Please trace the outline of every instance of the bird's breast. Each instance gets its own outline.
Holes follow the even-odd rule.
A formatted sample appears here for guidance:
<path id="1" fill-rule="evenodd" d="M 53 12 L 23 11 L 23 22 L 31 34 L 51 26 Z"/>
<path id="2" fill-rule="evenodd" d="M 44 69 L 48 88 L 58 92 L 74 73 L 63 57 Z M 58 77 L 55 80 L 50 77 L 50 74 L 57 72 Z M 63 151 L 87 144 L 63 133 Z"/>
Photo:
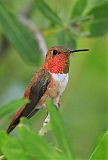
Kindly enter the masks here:
<path id="1" fill-rule="evenodd" d="M 68 73 L 64 74 L 58 73 L 59 74 L 53 73 L 51 73 L 53 79 L 55 84 L 55 89 L 59 94 L 60 95 L 63 93 L 67 85 L 68 81 Z"/>

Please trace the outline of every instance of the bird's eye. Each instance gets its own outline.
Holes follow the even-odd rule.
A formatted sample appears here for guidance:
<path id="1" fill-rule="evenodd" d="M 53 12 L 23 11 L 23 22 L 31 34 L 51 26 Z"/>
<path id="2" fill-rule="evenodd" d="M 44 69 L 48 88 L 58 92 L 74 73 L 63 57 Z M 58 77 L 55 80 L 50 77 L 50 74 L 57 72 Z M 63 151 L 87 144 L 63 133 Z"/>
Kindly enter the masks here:
<path id="1" fill-rule="evenodd" d="M 53 50 L 53 55 L 55 55 L 59 52 L 57 50 Z"/>

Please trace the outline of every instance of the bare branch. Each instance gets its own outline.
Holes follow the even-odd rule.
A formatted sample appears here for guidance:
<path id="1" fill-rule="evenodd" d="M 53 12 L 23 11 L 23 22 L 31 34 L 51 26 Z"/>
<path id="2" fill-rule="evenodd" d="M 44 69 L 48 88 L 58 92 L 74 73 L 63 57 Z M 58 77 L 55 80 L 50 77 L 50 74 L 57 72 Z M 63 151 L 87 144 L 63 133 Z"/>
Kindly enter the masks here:
<path id="1" fill-rule="evenodd" d="M 45 58 L 47 50 L 47 46 L 46 46 L 44 38 L 42 34 L 41 35 L 41 31 L 40 33 L 39 31 L 36 26 L 37 25 L 33 25 L 35 24 L 30 20 L 25 17 L 26 16 L 21 15 L 20 18 L 20 19 L 24 25 L 26 25 L 34 34 L 34 36 L 36 40 L 37 41 L 42 53 L 42 56 Z"/>
<path id="2" fill-rule="evenodd" d="M 42 54 L 43 58 L 45 58 L 47 50 L 47 48 L 44 38 L 42 34 L 38 29 L 36 25 L 36 24 L 33 23 L 28 17 L 29 17 L 31 12 L 32 12 L 33 4 L 33 0 L 31 0 L 31 2 L 25 6 L 25 10 L 24 8 L 19 17 L 19 18 L 22 22 L 22 23 L 28 27 L 31 31 L 32 32 L 34 33 L 34 37 L 36 41 L 37 41 Z"/>
<path id="3" fill-rule="evenodd" d="M 31 0 L 29 3 L 25 4 L 25 8 L 24 6 L 23 9 L 20 14 L 25 16 L 28 17 L 30 16 L 33 10 L 34 0 Z"/>
<path id="4" fill-rule="evenodd" d="M 43 123 L 43 125 L 41 129 L 39 130 L 38 134 L 41 136 L 45 135 L 47 132 L 51 130 L 50 121 L 50 115 L 49 112 Z"/>

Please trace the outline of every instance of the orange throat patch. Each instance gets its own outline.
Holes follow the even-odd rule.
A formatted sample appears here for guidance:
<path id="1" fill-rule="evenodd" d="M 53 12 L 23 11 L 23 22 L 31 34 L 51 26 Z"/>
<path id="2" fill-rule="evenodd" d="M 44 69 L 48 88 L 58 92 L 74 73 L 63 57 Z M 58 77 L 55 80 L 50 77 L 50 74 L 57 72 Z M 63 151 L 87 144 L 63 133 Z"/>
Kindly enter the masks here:
<path id="1" fill-rule="evenodd" d="M 48 70 L 52 73 L 59 73 L 63 74 L 64 73 L 68 73 L 69 71 L 69 57 L 66 55 L 62 54 L 60 55 L 56 55 L 55 57 L 51 57 L 43 66 L 43 68 Z"/>

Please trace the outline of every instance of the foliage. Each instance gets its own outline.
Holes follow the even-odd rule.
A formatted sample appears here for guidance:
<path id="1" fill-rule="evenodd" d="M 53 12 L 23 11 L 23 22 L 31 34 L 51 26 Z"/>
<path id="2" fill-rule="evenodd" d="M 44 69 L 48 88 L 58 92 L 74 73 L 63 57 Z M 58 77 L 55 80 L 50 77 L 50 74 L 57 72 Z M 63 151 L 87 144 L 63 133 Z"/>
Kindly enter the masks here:
<path id="1" fill-rule="evenodd" d="M 90 160 L 104 159 L 107 160 L 108 158 L 108 152 L 107 154 L 108 146 L 108 130 L 101 139 L 100 142 L 95 149 L 90 158 Z"/>
<path id="2" fill-rule="evenodd" d="M 32 63 L 38 62 L 37 57 L 37 55 L 39 59 L 39 55 L 33 54 L 35 53 L 39 54 L 38 47 L 39 49 L 38 45 L 35 40 L 32 33 L 28 30 L 28 28 L 21 23 L 17 18 L 15 15 L 8 11 L 8 10 L 2 2 L 1 0 L 0 3 L 0 23 L 3 28 L 4 32 L 5 32 L 5 34 L 10 41 L 16 48 L 19 52 L 18 52 L 23 59 L 28 62 L 34 64 Z"/>
<path id="3" fill-rule="evenodd" d="M 108 0 L 102 0 L 104 1 L 96 0 L 75 0 L 72 8 L 69 14 L 69 18 L 66 19 L 56 13 L 53 6 L 49 5 L 48 1 L 42 0 L 33 0 L 32 12 L 25 16 L 29 19 L 31 19 L 36 27 L 38 26 L 39 30 L 48 46 L 51 46 L 48 44 L 52 44 L 51 41 L 48 43 L 48 37 L 54 37 L 54 42 L 57 44 L 72 48 L 77 48 L 77 38 L 88 38 L 89 41 L 91 37 L 92 38 L 97 38 L 104 35 L 108 33 Z M 46 137 L 40 137 L 28 124 L 29 122 L 22 119 L 17 129 L 17 134 L 13 135 L 15 136 L 7 135 L 4 131 L 0 131 L 0 156 L 1 160 L 3 156 L 8 160 L 15 160 L 19 159 L 21 160 L 36 159 L 41 160 L 45 159 L 64 160 L 70 160 L 75 159 L 71 152 L 68 136 L 68 132 L 62 120 L 60 113 L 49 103 L 48 105 L 48 109 L 51 115 L 51 125 L 53 137 L 54 140 L 51 140 L 51 143 L 49 143 L 49 139 L 45 136 Z M 32 65 L 36 65 L 40 64 L 40 46 L 38 41 L 35 36 L 36 32 L 35 32 L 21 22 L 19 15 L 20 11 L 18 12 L 9 8 L 8 0 L 0 0 L 0 36 L 3 35 L 9 43 L 10 46 L 14 46 L 17 52 L 24 62 Z M 107 160 L 108 158 L 107 152 L 108 148 L 108 133 L 107 131 L 96 147 L 90 157 L 90 160 L 104 159 Z M 6 105 L 0 107 L 0 120 L 6 119 L 11 114 L 20 106 L 26 104 L 27 100 L 20 99 L 20 100 L 13 101 Z M 105 65 L 103 60 L 100 56 L 97 60 L 96 53 L 95 56 L 91 55 L 92 58 L 88 60 L 88 69 L 87 73 L 89 74 L 88 79 L 90 79 L 90 74 L 89 65 L 91 62 L 93 70 L 93 74 L 97 76 L 97 71 L 95 67 L 96 59 L 102 66 L 100 64 L 98 72 L 104 74 L 106 70 L 101 70 Z M 77 94 L 77 98 L 83 105 L 81 98 Z M 97 88 L 99 88 L 99 80 L 96 79 Z M 95 81 L 91 81 L 91 86 L 95 85 Z M 13 3 L 18 3 L 18 1 L 13 1 L 9 0 Z M 84 98 L 88 106 L 89 105 L 85 97 Z M 40 18 L 43 18 L 41 24 L 40 23 Z M 78 108 L 79 112 L 83 109 Z M 95 99 L 94 103 L 99 100 Z M 17 60 L 13 60 L 14 64 Z M 77 77 L 77 73 L 73 74 Z M 79 83 L 84 83 L 83 80 Z M 34 18 L 36 14 L 37 19 Z M 103 53 L 107 51 L 104 49 Z M 82 59 L 81 64 L 84 63 Z M 103 92 L 103 86 L 101 86 L 102 90 Z M 85 80 L 87 77 L 85 74 Z M 101 85 L 103 79 L 101 79 Z M 94 93 L 92 97 L 95 97 Z M 78 66 L 81 68 L 83 66 Z M 13 68 L 11 72 L 15 69 Z M 38 12 L 37 15 L 35 12 Z M 67 98 L 69 100 L 68 95 Z M 39 12 L 41 15 L 40 17 Z M 76 78 L 75 82 L 76 84 Z"/>
<path id="4" fill-rule="evenodd" d="M 7 105 L 1 106 L 0 111 L 0 118 L 4 118 L 3 117 L 8 115 L 6 114 L 10 114 L 14 111 L 13 110 L 15 111 L 19 106 L 22 106 L 27 103 L 28 100 L 24 99 L 20 99 L 20 100 L 13 101 L 11 102 Z"/>
<path id="5" fill-rule="evenodd" d="M 81 36 L 90 36 L 94 37 L 103 35 L 108 32 L 108 11 L 107 13 L 108 7 L 108 1 L 106 0 L 105 0 L 100 3 L 100 0 L 94 1 L 94 3 L 91 1 L 83 0 L 81 3 L 80 0 L 77 0 L 72 11 L 72 15 L 68 22 L 63 21 L 48 5 L 44 0 L 34 0 L 34 4 L 39 11 L 49 20 L 50 24 L 54 24 L 53 25 L 49 25 L 48 29 L 48 33 L 43 26 L 43 32 L 45 35 L 44 39 L 45 37 L 49 35 L 57 33 L 57 38 L 61 43 L 61 44 L 66 46 L 68 47 L 72 47 L 72 41 L 73 43 L 73 48 L 77 47 L 76 46 L 76 39 Z M 0 24 L 2 28 L 5 35 L 9 40 L 16 48 L 21 57 L 27 62 L 31 64 L 35 64 L 40 61 L 39 60 L 39 47 L 37 42 L 34 38 L 32 33 L 28 29 L 26 26 L 24 26 L 15 14 L 9 11 L 6 6 L 3 0 L 1 0 L 0 3 Z M 61 36 L 62 35 L 65 37 L 60 38 Z M 60 39 L 62 39 L 65 41 L 60 41 Z M 37 59 L 38 56 L 38 61 Z"/>
<path id="6" fill-rule="evenodd" d="M 73 159 L 68 142 L 68 140 L 66 134 L 66 130 L 64 127 L 60 114 L 52 104 L 53 103 L 49 103 L 48 108 L 49 111 L 51 116 L 51 122 L 52 134 L 55 136 L 57 143 L 55 147 L 54 144 L 49 143 L 47 139 L 44 137 L 39 136 L 39 135 L 32 130 L 31 129 L 29 126 L 27 126 L 28 121 L 26 121 L 22 119 L 20 124 L 19 124 L 17 132 L 18 132 L 18 136 L 17 137 L 13 137 L 9 135 L 7 135 L 5 131 L 0 131 L 0 152 L 1 158 L 4 154 L 5 159 L 10 160 L 18 159 L 22 160 L 35 159 L 41 160 L 45 159 L 50 160 L 52 159 L 57 160 L 71 160 Z M 108 143 L 108 132 L 106 132 L 104 136 L 101 140 L 101 141 L 92 154 L 90 158 L 90 160 L 105 159 L 107 159 L 108 157 L 107 153 Z M 22 100 L 20 100 L 16 102 L 16 104 L 13 102 L 11 104 L 16 107 Z M 11 109 L 10 103 L 8 107 Z"/>

